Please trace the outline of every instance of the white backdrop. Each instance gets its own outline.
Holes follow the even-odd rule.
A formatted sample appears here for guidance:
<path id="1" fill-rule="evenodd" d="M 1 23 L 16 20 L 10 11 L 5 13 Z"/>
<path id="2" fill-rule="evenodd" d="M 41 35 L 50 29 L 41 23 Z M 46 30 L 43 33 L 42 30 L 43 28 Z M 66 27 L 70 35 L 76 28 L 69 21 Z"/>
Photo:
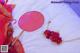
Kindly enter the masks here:
<path id="1" fill-rule="evenodd" d="M 50 19 L 52 22 L 50 26 L 49 27 L 50 30 L 52 30 L 60 32 L 60 36 L 61 36 L 63 40 L 68 40 L 73 39 L 79 37 L 80 37 L 80 19 L 74 11 L 66 4 L 52 4 L 51 5 L 50 0 L 9 0 L 9 3 L 13 3 L 17 5 L 16 6 L 13 12 L 13 16 L 15 20 L 16 19 L 18 23 L 18 21 L 19 17 L 26 12 L 30 11 L 34 11 L 34 10 L 42 12 L 45 17 L 45 21 L 43 26 L 39 29 L 33 32 L 24 32 L 23 36 L 20 38 L 20 40 L 23 45 L 25 52 L 26 53 L 80 53 L 80 40 L 72 42 L 64 43 L 60 45 L 56 45 L 49 40 L 46 39 L 43 34 L 43 31 L 46 30 L 47 24 Z M 14 29 L 14 37 L 15 37 L 19 34 L 21 30 L 18 25 L 17 23 L 13 25 Z"/>

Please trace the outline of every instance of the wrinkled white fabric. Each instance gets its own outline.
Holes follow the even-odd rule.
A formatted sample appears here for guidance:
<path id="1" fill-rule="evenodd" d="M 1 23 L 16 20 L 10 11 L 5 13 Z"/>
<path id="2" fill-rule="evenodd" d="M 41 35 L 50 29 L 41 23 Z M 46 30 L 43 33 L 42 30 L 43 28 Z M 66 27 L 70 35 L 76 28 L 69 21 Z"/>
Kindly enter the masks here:
<path id="1" fill-rule="evenodd" d="M 43 26 L 37 30 L 32 32 L 26 32 L 28 31 L 24 32 L 24 34 L 20 37 L 19 41 L 20 40 L 24 48 L 25 53 L 80 53 L 80 43 L 79 43 L 80 41 L 69 42 L 67 43 L 63 43 L 60 45 L 56 45 L 49 40 L 46 39 L 43 34 L 44 30 L 46 30 L 47 25 L 49 20 L 50 20 L 52 21 L 49 27 L 50 30 L 57 31 L 59 32 L 61 37 L 62 37 L 63 40 L 68 40 L 73 39 L 79 37 L 80 37 L 80 19 L 76 14 L 68 5 L 63 3 L 64 4 L 52 4 L 51 5 L 50 0 L 24 0 L 26 1 L 20 0 L 14 0 L 9 2 L 17 4 L 16 5 L 15 10 L 14 8 L 13 15 L 14 19 L 18 20 L 17 21 L 17 23 L 13 25 L 14 29 L 14 37 L 15 37 L 20 33 L 22 29 L 20 29 L 18 25 L 18 21 L 21 15 L 22 15 L 26 12 L 31 11 L 35 11 L 33 10 L 38 11 L 40 11 L 45 17 L 45 21 Z"/>

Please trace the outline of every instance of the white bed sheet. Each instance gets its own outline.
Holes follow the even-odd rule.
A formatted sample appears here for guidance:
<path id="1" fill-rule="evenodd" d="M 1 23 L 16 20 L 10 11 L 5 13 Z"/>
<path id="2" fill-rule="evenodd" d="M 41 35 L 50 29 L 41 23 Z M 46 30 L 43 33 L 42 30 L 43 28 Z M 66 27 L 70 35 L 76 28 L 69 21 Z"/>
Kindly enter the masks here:
<path id="1" fill-rule="evenodd" d="M 46 39 L 43 34 L 43 31 L 45 31 L 47 26 L 48 21 L 51 20 L 52 22 L 49 27 L 50 30 L 52 30 L 60 32 L 60 35 L 64 41 L 65 40 L 73 39 L 79 37 L 80 37 L 80 19 L 72 9 L 66 4 L 52 4 L 51 5 L 50 0 L 33 0 L 35 1 L 31 0 L 24 0 L 26 1 L 20 0 L 9 0 L 9 3 L 13 3 L 17 5 L 16 6 L 13 12 L 13 16 L 15 20 L 16 18 L 17 22 L 17 23 L 13 25 L 14 29 L 14 37 L 15 37 L 19 34 L 22 29 L 19 28 L 18 23 L 19 17 L 26 12 L 30 11 L 34 11 L 34 10 L 42 12 L 45 17 L 45 21 L 43 26 L 39 29 L 33 32 L 24 32 L 23 36 L 19 38 L 21 39 L 20 40 L 24 48 L 25 52 L 26 53 L 80 53 L 80 40 L 72 42 L 64 43 L 60 45 L 56 45 L 49 40 Z"/>

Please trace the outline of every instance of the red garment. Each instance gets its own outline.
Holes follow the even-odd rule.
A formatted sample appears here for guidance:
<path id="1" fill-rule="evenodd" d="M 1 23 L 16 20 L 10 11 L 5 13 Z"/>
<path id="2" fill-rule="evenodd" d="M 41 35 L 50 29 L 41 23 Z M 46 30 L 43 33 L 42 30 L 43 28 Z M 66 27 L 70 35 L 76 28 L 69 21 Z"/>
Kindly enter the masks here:
<path id="1" fill-rule="evenodd" d="M 2 45 L 5 40 L 7 35 L 6 36 L 6 31 L 7 25 L 12 18 L 13 17 L 10 18 L 5 16 L 1 10 L 0 11 L 0 45 Z M 8 12 L 12 13 L 12 9 L 14 9 L 12 7 L 13 5 L 2 4 L 7 10 Z"/>

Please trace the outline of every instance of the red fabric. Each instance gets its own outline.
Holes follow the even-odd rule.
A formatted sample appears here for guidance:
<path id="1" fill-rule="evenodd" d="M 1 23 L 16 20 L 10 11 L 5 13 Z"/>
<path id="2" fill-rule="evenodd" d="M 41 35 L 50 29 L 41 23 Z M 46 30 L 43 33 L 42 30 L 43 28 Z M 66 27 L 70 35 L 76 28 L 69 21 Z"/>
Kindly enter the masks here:
<path id="1" fill-rule="evenodd" d="M 4 41 L 6 36 L 5 33 L 5 25 L 7 24 L 7 20 L 3 18 L 5 18 L 5 16 L 1 15 L 0 16 L 0 46 Z"/>
<path id="2" fill-rule="evenodd" d="M 9 4 L 8 5 L 4 4 L 4 6 L 8 11 L 9 12 L 13 13 L 12 12 L 12 11 L 15 5 Z"/>
<path id="3" fill-rule="evenodd" d="M 4 16 L 2 11 L 0 9 L 0 45 L 2 45 L 5 40 L 7 35 L 6 34 L 6 24 L 9 23 L 10 19 L 9 21 L 9 17 Z M 13 10 L 12 6 L 14 5 L 9 5 L 5 4 L 3 5 L 8 11 L 8 12 L 12 13 L 12 8 Z M 11 18 L 12 20 L 12 17 Z"/>

